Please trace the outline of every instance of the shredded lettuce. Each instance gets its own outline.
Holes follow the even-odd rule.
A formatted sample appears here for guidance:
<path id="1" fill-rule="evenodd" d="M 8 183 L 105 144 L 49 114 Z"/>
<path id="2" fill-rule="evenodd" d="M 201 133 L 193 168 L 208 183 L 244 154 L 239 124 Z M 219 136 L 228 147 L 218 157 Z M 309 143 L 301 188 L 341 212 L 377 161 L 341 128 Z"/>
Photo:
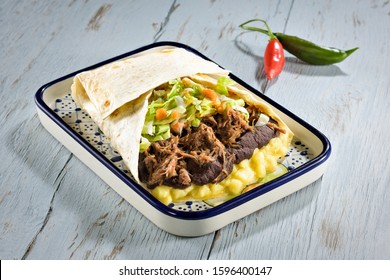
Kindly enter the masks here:
<path id="1" fill-rule="evenodd" d="M 177 79 L 169 81 L 169 84 L 173 86 L 171 90 L 168 94 L 168 99 L 169 99 L 175 96 L 180 94 L 182 91 L 184 87 L 183 83 L 182 83 L 181 79 Z"/>
<path id="2" fill-rule="evenodd" d="M 205 98 L 206 99 L 202 99 L 197 105 L 195 105 L 196 110 L 197 110 L 200 117 L 204 117 L 205 116 L 214 114 L 216 111 L 215 107 L 213 107 L 212 102 L 212 101 Z"/>
<path id="3" fill-rule="evenodd" d="M 142 134 L 144 135 L 146 134 L 151 136 L 154 135 L 155 131 L 155 126 L 153 125 L 153 121 L 149 121 L 145 122 L 145 123 L 143 127 Z"/>
<path id="4" fill-rule="evenodd" d="M 231 108 L 243 114 L 246 120 L 250 119 L 249 118 L 249 113 L 245 107 L 245 101 L 242 99 L 233 99 L 226 96 L 221 96 L 220 98 L 222 102 L 223 106 L 224 109 Z"/>
<path id="5" fill-rule="evenodd" d="M 195 98 L 199 98 L 203 95 L 201 94 L 202 90 L 201 87 L 198 85 L 193 85 L 192 88 L 191 95 Z"/>
<path id="6" fill-rule="evenodd" d="M 235 84 L 233 83 L 235 82 L 228 77 L 226 77 L 223 76 L 219 78 L 217 82 L 217 86 L 215 87 L 215 91 L 220 94 L 225 96 L 229 96 L 227 87 L 230 85 Z"/>
<path id="7" fill-rule="evenodd" d="M 141 136 L 140 151 L 141 153 L 145 151 L 150 145 L 150 141 L 146 138 Z"/>
<path id="8" fill-rule="evenodd" d="M 230 98 L 227 87 L 235 82 L 227 77 L 222 77 L 218 79 L 216 87 L 214 89 L 218 96 L 218 104 L 211 100 L 204 97 L 202 93 L 203 89 L 201 85 L 195 85 L 187 88 L 181 79 L 175 79 L 168 82 L 167 88 L 163 89 L 160 88 L 153 91 L 152 97 L 152 101 L 148 106 L 145 122 L 143 127 L 140 148 L 141 152 L 146 150 L 149 146 L 151 142 L 168 139 L 171 135 L 171 126 L 178 122 L 187 126 L 197 127 L 200 125 L 202 117 L 216 114 L 221 108 L 224 110 L 231 108 L 241 113 L 248 119 L 249 114 L 245 107 L 245 100 Z M 166 111 L 166 118 L 156 120 L 156 111 L 161 108 Z"/>
<path id="9" fill-rule="evenodd" d="M 156 141 L 163 140 L 170 138 L 170 125 L 168 124 L 165 124 L 161 125 L 156 125 L 154 126 L 155 130 L 155 133 L 152 135 L 146 134 L 148 135 L 144 135 L 145 138 L 152 142 Z"/>
<path id="10" fill-rule="evenodd" d="M 200 124 L 201 120 L 198 118 L 194 118 L 191 122 L 191 126 L 194 127 L 198 127 Z"/>

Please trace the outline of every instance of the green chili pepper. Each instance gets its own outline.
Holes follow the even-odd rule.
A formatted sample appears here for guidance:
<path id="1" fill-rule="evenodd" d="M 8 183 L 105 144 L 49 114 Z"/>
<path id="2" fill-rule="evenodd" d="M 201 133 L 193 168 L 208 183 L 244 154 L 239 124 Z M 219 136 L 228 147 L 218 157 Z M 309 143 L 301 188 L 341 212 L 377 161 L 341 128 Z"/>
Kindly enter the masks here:
<path id="1" fill-rule="evenodd" d="M 276 32 L 277 33 L 273 33 L 281 43 L 284 49 L 306 63 L 317 65 L 327 65 L 336 63 L 340 62 L 344 60 L 355 51 L 359 48 L 354 48 L 346 51 L 334 48 L 324 47 L 315 44 L 311 42 L 298 37 Z M 268 31 L 257 27 L 246 26 L 247 24 L 256 21 L 265 22 L 260 19 L 252 19 L 238 26 L 246 30 L 257 31 L 262 33 L 268 35 Z"/>

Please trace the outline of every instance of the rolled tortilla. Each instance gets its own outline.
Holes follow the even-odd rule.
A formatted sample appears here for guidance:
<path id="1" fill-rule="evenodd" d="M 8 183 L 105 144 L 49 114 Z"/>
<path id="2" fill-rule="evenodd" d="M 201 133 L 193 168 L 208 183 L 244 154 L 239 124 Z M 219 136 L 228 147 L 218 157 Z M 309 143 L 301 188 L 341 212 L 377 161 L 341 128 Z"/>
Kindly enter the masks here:
<path id="1" fill-rule="evenodd" d="M 193 75 L 198 73 L 227 75 L 229 71 L 223 69 L 217 65 L 181 48 L 166 49 L 114 62 L 90 71 L 81 72 L 75 76 L 71 89 L 72 97 L 76 104 L 86 111 L 97 124 L 102 131 L 110 140 L 111 146 L 119 152 L 134 178 L 139 184 L 138 168 L 139 148 L 142 129 L 147 109 L 149 93 L 155 88 L 168 81 L 176 78 Z"/>
<path id="2" fill-rule="evenodd" d="M 74 84 L 72 90 L 73 98 L 77 104 L 82 104 L 89 102 L 93 104 L 100 117 L 104 119 L 117 109 L 126 103 L 135 100 L 142 94 L 170 80 L 180 77 L 187 76 L 199 73 L 210 74 L 228 74 L 229 71 L 222 69 L 217 65 L 181 48 L 175 48 L 173 49 L 164 49 L 160 51 L 150 53 L 111 63 L 94 70 L 80 73 L 74 78 Z"/>

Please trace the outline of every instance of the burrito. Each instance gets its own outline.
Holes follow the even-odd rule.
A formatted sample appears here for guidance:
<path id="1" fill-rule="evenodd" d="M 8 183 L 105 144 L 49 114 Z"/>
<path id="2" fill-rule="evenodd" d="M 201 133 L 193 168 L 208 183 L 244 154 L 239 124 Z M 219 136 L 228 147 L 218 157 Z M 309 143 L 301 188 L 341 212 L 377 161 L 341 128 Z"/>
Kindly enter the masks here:
<path id="1" fill-rule="evenodd" d="M 250 186 L 256 186 L 268 174 L 275 171 L 278 163 L 285 155 L 293 136 L 292 132 L 272 108 L 258 97 L 230 79 L 228 71 L 209 61 L 181 48 L 172 48 L 147 53 L 111 63 L 93 70 L 79 73 L 75 76 L 71 89 L 74 102 L 88 113 L 109 140 L 112 146 L 121 156 L 135 181 L 164 203 L 192 200 L 209 200 L 240 195 Z"/>

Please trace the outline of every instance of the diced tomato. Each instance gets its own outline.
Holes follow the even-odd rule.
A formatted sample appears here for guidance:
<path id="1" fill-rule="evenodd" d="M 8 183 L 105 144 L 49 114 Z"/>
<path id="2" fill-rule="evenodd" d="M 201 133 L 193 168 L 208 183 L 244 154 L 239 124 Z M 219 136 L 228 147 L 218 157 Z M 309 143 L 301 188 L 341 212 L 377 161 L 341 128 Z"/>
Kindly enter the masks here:
<path id="1" fill-rule="evenodd" d="M 216 105 L 217 112 L 220 114 L 223 114 L 224 113 L 224 109 L 222 105 L 222 103 L 221 105 L 220 103 Z"/>
<path id="2" fill-rule="evenodd" d="M 159 121 L 160 121 L 166 118 L 168 114 L 167 112 L 164 108 L 160 108 L 156 110 L 156 120 Z"/>
<path id="3" fill-rule="evenodd" d="M 204 89 L 202 93 L 203 93 L 203 95 L 215 103 L 215 102 L 219 101 L 219 98 L 217 94 L 214 90 L 210 89 Z"/>
<path id="4" fill-rule="evenodd" d="M 171 115 L 173 120 L 176 120 L 180 118 L 180 113 L 176 111 L 172 111 Z"/>
<path id="5" fill-rule="evenodd" d="M 184 126 L 184 123 L 176 121 L 177 122 L 173 122 L 171 125 L 171 127 L 172 131 L 176 133 L 177 134 L 181 134 L 182 130 Z"/>

